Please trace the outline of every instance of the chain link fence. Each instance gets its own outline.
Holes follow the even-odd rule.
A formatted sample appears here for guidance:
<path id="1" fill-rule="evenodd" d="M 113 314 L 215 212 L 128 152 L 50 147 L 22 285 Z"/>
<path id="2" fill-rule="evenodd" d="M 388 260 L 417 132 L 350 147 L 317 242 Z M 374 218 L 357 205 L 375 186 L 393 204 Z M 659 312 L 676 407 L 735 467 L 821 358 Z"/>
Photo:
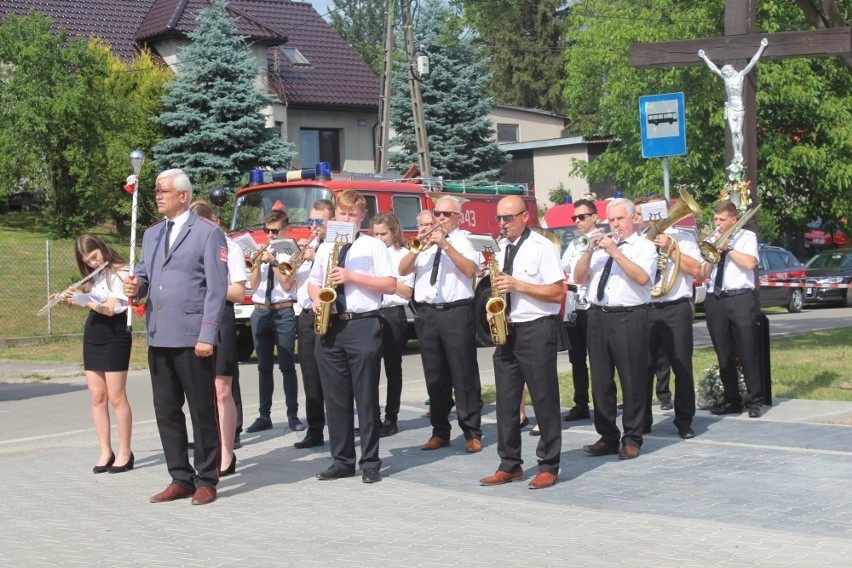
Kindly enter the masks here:
<path id="1" fill-rule="evenodd" d="M 76 334 L 81 334 L 87 314 L 85 310 L 58 305 L 42 316 L 36 314 L 47 302 L 50 294 L 62 291 L 81 278 L 75 261 L 74 241 L 61 241 L 21 242 L 11 246 L 0 247 L 0 339 Z M 133 314 L 133 331 L 144 330 L 144 318 Z M 129 248 L 129 243 L 118 244 L 114 243 L 112 247 L 126 255 Z"/>

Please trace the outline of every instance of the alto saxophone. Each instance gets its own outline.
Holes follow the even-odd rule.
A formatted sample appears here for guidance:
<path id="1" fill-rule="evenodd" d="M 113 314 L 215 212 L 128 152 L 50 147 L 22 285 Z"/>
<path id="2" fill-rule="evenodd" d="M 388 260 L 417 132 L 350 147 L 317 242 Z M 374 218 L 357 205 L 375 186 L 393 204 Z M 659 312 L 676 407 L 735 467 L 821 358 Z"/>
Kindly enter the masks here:
<path id="1" fill-rule="evenodd" d="M 489 260 L 489 270 L 491 282 L 491 296 L 485 306 L 488 323 L 492 341 L 495 345 L 505 345 L 509 333 L 508 320 L 506 313 L 506 298 L 496 290 L 494 283 L 497 277 L 501 274 L 496 256 L 493 252 Z M 500 238 L 505 238 L 506 229 L 502 228 Z"/>
<path id="2" fill-rule="evenodd" d="M 332 252 L 329 257 L 328 263 L 326 269 L 326 278 L 323 289 L 322 287 L 317 296 L 317 300 L 319 303 L 319 310 L 315 312 L 314 329 L 316 334 L 322 336 L 326 334 L 329 328 L 330 318 L 333 307 L 337 297 L 337 293 L 334 285 L 331 280 L 331 273 L 334 268 L 338 266 L 341 248 L 349 241 L 345 235 L 338 235 L 335 240 Z"/>

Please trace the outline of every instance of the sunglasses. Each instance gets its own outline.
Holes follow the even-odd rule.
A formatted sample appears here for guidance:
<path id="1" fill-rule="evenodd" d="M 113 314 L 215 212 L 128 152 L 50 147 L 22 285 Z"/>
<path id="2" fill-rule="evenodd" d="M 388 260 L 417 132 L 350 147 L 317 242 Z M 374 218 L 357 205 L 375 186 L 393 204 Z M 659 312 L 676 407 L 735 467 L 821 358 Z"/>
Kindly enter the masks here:
<path id="1" fill-rule="evenodd" d="M 571 219 L 575 222 L 579 220 L 579 221 L 583 221 L 587 218 L 595 214 L 593 213 L 589 213 L 587 214 L 580 214 L 571 216 Z"/>
<path id="2" fill-rule="evenodd" d="M 453 211 L 441 211 L 433 210 L 433 215 L 437 217 L 441 217 L 450 218 L 455 215 L 459 214 Z"/>
<path id="3" fill-rule="evenodd" d="M 268 234 L 277 235 L 280 233 L 281 229 L 269 228 L 270 227 L 265 227 L 264 226 L 263 231 Z"/>
<path id="4" fill-rule="evenodd" d="M 315 226 L 319 227 L 323 225 L 325 220 L 317 218 L 315 220 L 314 218 L 310 218 L 306 220 L 306 225 L 311 226 Z"/>
<path id="5" fill-rule="evenodd" d="M 515 220 L 515 218 L 520 217 L 526 211 L 515 214 L 501 215 L 496 215 L 497 222 L 502 222 L 509 223 Z"/>

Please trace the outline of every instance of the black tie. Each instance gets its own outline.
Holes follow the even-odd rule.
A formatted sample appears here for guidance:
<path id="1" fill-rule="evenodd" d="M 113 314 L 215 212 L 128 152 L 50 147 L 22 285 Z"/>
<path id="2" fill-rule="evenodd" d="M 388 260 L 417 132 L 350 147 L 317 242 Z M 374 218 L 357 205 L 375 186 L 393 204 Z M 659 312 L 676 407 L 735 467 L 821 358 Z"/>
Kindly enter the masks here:
<path id="1" fill-rule="evenodd" d="M 718 264 L 715 278 L 714 283 L 714 295 L 718 296 L 722 291 L 724 276 L 725 261 L 727 253 L 727 251 L 722 251 L 720 255 L 720 259 Z"/>
<path id="2" fill-rule="evenodd" d="M 512 276 L 514 253 L 517 245 L 509 244 L 506 247 L 504 262 L 503 272 L 508 275 Z M 505 296 L 506 310 L 511 311 L 511 293 L 506 292 Z"/>
<path id="3" fill-rule="evenodd" d="M 168 221 L 165 236 L 165 244 L 164 248 L 165 252 L 165 257 L 169 257 L 168 256 L 170 245 L 170 236 L 172 229 L 174 225 L 174 221 Z"/>
<path id="4" fill-rule="evenodd" d="M 265 297 L 265 301 L 266 305 L 272 305 L 272 292 L 275 284 L 274 277 L 274 268 L 272 264 L 268 264 L 268 272 L 266 288 Z"/>
<path id="5" fill-rule="evenodd" d="M 345 285 L 340 285 L 337 293 L 335 305 L 337 309 L 337 313 L 341 314 L 346 312 Z M 345 269 L 346 256 L 352 244 L 348 243 L 341 247 L 338 266 Z"/>
<path id="6" fill-rule="evenodd" d="M 442 251 L 439 247 L 434 258 L 433 264 L 430 277 L 430 285 L 434 286 L 436 284 L 438 275 L 439 267 Z"/>
<path id="7" fill-rule="evenodd" d="M 602 301 L 607 282 L 611 272 L 614 261 L 614 257 L 610 256 L 607 261 L 605 265 L 600 279 L 598 284 L 597 293 L 597 299 L 599 302 Z M 618 248 L 623 245 L 627 241 L 622 241 L 617 244 Z"/>

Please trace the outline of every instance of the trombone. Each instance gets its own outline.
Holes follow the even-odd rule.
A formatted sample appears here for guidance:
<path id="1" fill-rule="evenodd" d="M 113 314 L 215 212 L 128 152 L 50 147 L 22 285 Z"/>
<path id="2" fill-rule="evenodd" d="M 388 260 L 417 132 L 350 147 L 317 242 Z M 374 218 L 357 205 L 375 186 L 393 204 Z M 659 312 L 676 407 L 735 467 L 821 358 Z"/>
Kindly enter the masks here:
<path id="1" fill-rule="evenodd" d="M 736 223 L 714 240 L 706 240 L 699 243 L 700 254 L 704 260 L 712 264 L 718 263 L 721 259 L 721 252 L 718 247 L 736 232 L 740 230 L 757 212 L 761 207 L 762 204 L 758 203 L 755 207 L 749 210 L 740 217 Z"/>

